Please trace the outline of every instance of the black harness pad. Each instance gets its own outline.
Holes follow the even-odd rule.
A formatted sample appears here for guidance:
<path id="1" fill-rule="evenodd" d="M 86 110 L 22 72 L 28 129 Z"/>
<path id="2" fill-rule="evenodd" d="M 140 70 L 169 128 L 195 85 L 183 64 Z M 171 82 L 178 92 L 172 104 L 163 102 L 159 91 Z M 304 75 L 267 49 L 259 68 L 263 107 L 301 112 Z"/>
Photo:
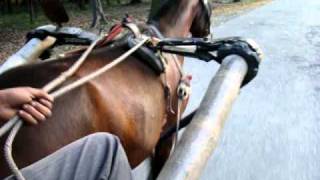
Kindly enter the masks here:
<path id="1" fill-rule="evenodd" d="M 156 52 L 149 48 L 145 46 L 141 46 L 137 51 L 133 53 L 134 56 L 140 59 L 147 65 L 158 75 L 162 74 L 164 72 L 165 68 L 160 58 L 156 54 Z M 128 49 L 129 48 L 135 47 L 136 43 L 130 35 L 127 40 Z"/>

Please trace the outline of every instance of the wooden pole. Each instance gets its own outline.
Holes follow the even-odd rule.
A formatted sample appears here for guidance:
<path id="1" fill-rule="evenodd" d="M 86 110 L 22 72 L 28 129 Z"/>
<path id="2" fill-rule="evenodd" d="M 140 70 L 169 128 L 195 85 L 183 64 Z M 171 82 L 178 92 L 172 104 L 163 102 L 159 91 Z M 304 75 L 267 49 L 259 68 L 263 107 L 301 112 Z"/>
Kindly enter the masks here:
<path id="1" fill-rule="evenodd" d="M 224 59 L 219 70 L 211 82 L 204 98 L 194 118 L 183 134 L 181 140 L 165 165 L 158 178 L 160 180 L 192 180 L 200 178 L 202 170 L 204 169 L 208 159 L 215 148 L 216 147 L 225 122 L 232 106 L 232 105 L 239 93 L 240 87 L 248 69 L 247 64 L 244 59 L 236 55 L 231 55 Z"/>
<path id="2" fill-rule="evenodd" d="M 54 44 L 56 40 L 54 37 L 48 36 L 48 37 L 43 40 L 42 40 L 35 38 L 32 39 L 17 52 L 13 55 L 8 58 L 0 67 L 0 74 L 10 69 L 24 64 L 36 62 L 37 61 L 39 56 L 47 49 Z"/>

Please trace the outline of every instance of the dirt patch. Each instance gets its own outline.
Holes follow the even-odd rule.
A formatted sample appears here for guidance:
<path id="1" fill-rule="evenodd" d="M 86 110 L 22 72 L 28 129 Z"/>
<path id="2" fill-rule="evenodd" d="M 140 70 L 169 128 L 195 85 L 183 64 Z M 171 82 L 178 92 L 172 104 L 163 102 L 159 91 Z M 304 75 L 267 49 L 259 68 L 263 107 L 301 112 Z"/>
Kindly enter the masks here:
<path id="1" fill-rule="evenodd" d="M 25 17 L 23 22 L 20 18 L 4 17 L 0 17 L 0 62 L 8 58 L 12 54 L 16 52 L 25 42 L 25 36 L 28 31 L 40 25 L 47 24 L 51 24 L 41 15 L 37 18 L 37 22 L 32 25 L 25 25 Z M 105 8 L 105 10 L 108 22 L 104 27 L 104 29 L 108 29 L 114 24 L 122 19 L 126 13 L 133 15 L 135 19 L 145 21 L 147 17 L 150 7 L 150 3 L 142 3 L 142 4 L 127 6 L 114 6 Z M 259 1 L 252 3 L 219 4 L 217 3 L 214 4 L 215 7 L 213 19 L 215 25 L 220 24 L 228 20 L 233 17 L 237 16 L 242 13 L 251 9 L 265 4 L 272 0 L 259 0 Z M 71 21 L 65 26 L 75 26 L 83 28 L 92 31 L 89 28 L 91 21 L 91 15 L 89 10 L 85 11 L 73 10 L 69 13 Z"/>
<path id="2" fill-rule="evenodd" d="M 214 14 L 217 15 L 223 15 L 232 14 L 235 12 L 243 11 L 246 10 L 254 8 L 259 7 L 268 3 L 272 1 L 273 0 L 257 0 L 259 1 L 251 2 L 245 2 L 226 4 L 217 3 L 213 3 L 214 7 L 215 7 Z"/>
<path id="3" fill-rule="evenodd" d="M 259 7 L 271 2 L 273 0 L 258 0 L 254 2 L 247 2 L 241 3 L 243 2 L 238 3 L 226 4 L 217 3 L 213 3 L 214 7 L 215 7 L 213 13 L 213 22 L 215 26 L 220 25 L 225 22 L 235 17 L 247 12 L 251 10 Z"/>

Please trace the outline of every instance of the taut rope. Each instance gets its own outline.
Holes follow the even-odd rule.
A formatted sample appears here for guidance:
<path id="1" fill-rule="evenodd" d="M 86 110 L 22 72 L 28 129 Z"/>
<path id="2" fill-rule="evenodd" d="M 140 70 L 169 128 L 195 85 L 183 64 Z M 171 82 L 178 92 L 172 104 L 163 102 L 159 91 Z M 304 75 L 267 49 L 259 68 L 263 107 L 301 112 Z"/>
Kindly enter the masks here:
<path id="1" fill-rule="evenodd" d="M 62 83 L 69 77 L 73 75 L 76 70 L 80 67 L 87 57 L 92 50 L 96 45 L 102 38 L 100 37 L 89 46 L 76 63 L 71 66 L 68 70 L 64 72 L 58 77 L 50 82 L 45 86 L 42 89 L 47 92 L 49 92 Z M 13 118 L 0 128 L 0 136 L 1 137 L 7 132 L 18 122 L 19 118 L 20 117 L 16 116 Z"/>
<path id="2" fill-rule="evenodd" d="M 110 63 L 106 65 L 94 72 L 54 92 L 50 94 L 55 98 L 59 97 L 64 94 L 74 89 L 83 85 L 89 81 L 101 75 L 115 66 L 122 62 L 139 48 L 147 41 L 151 38 L 147 37 L 143 37 L 141 41 L 136 45 L 128 51 Z M 14 161 L 12 155 L 12 148 L 13 140 L 23 124 L 23 120 L 20 120 L 18 116 L 16 116 L 13 118 L 0 129 L 0 137 L 12 128 L 10 133 L 5 144 L 5 157 L 8 164 L 11 170 L 15 176 L 18 180 L 25 180 Z M 100 37 L 98 40 L 94 41 L 86 51 L 82 55 L 78 61 L 70 68 L 66 72 L 62 73 L 59 77 L 48 83 L 43 89 L 47 92 L 49 92 L 55 88 L 62 83 L 76 72 L 89 54 L 95 46 L 101 39 Z"/>

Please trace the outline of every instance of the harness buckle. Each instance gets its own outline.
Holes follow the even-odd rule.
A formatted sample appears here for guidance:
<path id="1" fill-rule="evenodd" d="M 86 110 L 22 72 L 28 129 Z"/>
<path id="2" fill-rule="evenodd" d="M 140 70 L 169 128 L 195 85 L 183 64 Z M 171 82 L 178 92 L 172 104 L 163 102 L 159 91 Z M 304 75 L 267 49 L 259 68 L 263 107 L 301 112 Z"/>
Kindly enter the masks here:
<path id="1" fill-rule="evenodd" d="M 179 83 L 177 90 L 177 95 L 180 100 L 185 100 L 190 96 L 191 92 L 191 87 L 190 82 L 192 78 L 192 76 L 190 75 L 189 75 L 182 77 L 182 78 Z"/>

